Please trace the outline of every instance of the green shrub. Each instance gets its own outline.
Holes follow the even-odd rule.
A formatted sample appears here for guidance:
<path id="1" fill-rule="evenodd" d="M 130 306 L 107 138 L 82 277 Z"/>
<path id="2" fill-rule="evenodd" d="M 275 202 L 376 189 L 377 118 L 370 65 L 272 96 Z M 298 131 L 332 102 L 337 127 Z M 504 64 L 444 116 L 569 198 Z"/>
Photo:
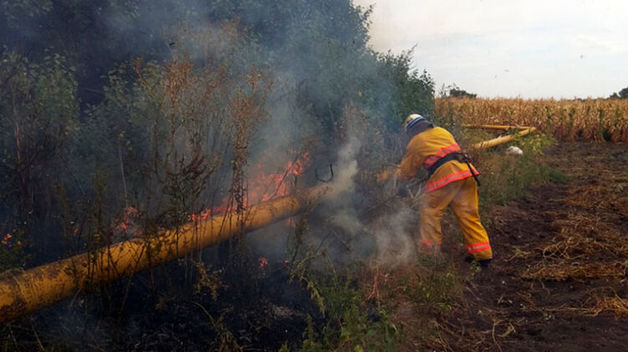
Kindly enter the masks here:
<path id="1" fill-rule="evenodd" d="M 397 329 L 389 319 L 385 310 L 381 309 L 376 311 L 366 303 L 364 303 L 360 292 L 352 287 L 349 279 L 336 276 L 318 287 L 325 302 L 327 323 L 323 328 L 320 336 L 315 332 L 312 323 L 312 318 L 308 316 L 308 326 L 304 334 L 304 339 L 301 351 L 305 352 L 332 351 L 394 351 L 398 341 Z"/>

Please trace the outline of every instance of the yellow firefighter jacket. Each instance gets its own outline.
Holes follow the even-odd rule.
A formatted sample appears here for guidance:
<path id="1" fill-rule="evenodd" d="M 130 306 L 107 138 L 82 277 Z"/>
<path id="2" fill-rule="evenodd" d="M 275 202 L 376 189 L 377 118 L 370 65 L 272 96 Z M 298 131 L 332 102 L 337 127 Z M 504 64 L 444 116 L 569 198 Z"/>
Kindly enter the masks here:
<path id="1" fill-rule="evenodd" d="M 456 142 L 452 135 L 445 129 L 439 127 L 435 127 L 426 130 L 412 137 L 407 146 L 405 155 L 398 169 L 398 176 L 403 179 L 409 179 L 415 177 L 421 167 L 427 169 L 448 154 L 461 151 L 460 146 Z M 472 177 L 472 171 L 475 175 L 479 174 L 475 168 L 471 165 L 471 171 L 467 164 L 456 160 L 452 160 L 440 166 L 427 181 L 425 187 L 425 192 L 428 193 L 439 189 L 452 182 Z"/>

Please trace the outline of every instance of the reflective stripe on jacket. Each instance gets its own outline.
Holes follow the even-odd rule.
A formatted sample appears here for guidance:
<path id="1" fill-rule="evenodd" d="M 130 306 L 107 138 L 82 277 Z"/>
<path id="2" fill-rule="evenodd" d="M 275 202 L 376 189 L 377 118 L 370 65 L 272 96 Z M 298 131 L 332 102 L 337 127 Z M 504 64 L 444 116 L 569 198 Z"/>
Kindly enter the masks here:
<path id="1" fill-rule="evenodd" d="M 445 129 L 439 127 L 435 127 L 424 131 L 414 136 L 409 142 L 406 149 L 406 153 L 399 167 L 398 175 L 404 179 L 409 179 L 415 177 L 421 167 L 428 168 L 435 163 L 441 158 L 453 152 L 460 152 L 460 148 L 451 134 Z M 447 184 L 473 176 L 466 163 L 453 160 L 440 166 L 426 182 L 425 191 L 427 193 L 431 192 L 443 187 Z M 474 173 L 479 174 L 475 168 L 471 166 Z"/>

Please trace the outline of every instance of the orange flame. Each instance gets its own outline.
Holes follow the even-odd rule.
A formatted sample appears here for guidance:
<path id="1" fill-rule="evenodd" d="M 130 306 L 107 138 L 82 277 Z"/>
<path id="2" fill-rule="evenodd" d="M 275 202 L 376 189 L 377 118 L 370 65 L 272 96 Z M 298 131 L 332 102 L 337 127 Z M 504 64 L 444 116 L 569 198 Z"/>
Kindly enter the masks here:
<path id="1" fill-rule="evenodd" d="M 278 172 L 270 173 L 266 173 L 267 165 L 264 158 L 250 169 L 249 175 L 250 175 L 247 187 L 247 195 L 244 201 L 245 206 L 262 202 L 268 201 L 274 198 L 287 196 L 290 192 L 290 176 L 296 177 L 302 175 L 311 161 L 309 154 L 305 153 L 299 154 L 293 151 L 294 159 L 285 163 Z M 124 209 L 122 214 L 115 220 L 112 225 L 114 233 L 135 236 L 140 235 L 140 229 L 136 222 L 139 217 L 139 212 L 135 207 L 129 206 Z M 224 214 L 235 210 L 234 205 L 229 205 L 228 199 L 224 199 L 221 205 L 214 207 L 205 209 L 198 213 L 188 215 L 188 221 L 193 222 L 204 221 L 218 214 Z M 74 226 L 73 236 L 78 235 L 78 226 Z M 7 238 L 0 240 L 1 245 L 5 245 Z"/>
<path id="2" fill-rule="evenodd" d="M 127 206 L 129 207 L 124 208 L 123 212 L 115 221 L 113 225 L 114 232 L 118 234 L 126 234 L 132 236 L 138 236 L 140 232 L 140 228 L 136 221 L 141 217 L 138 209 L 132 206 Z M 74 229 L 74 235 L 77 235 L 78 231 L 77 225 Z"/>
<path id="3" fill-rule="evenodd" d="M 268 201 L 274 198 L 286 196 L 290 194 L 290 180 L 289 176 L 299 176 L 303 174 L 306 167 L 310 164 L 311 159 L 308 153 L 303 153 L 294 157 L 294 160 L 289 161 L 280 169 L 281 171 L 273 173 L 265 173 L 265 168 L 266 164 L 263 159 L 251 168 L 249 180 L 247 187 L 247 195 L 244 201 L 245 206 L 262 202 Z M 223 214 L 234 210 L 233 206 L 229 206 L 227 200 L 224 200 L 221 205 L 212 208 L 208 208 L 198 213 L 189 215 L 188 220 L 194 222 L 207 220 L 212 216 L 218 214 Z"/>
<path id="4" fill-rule="evenodd" d="M 259 268 L 262 269 L 263 269 L 269 264 L 267 259 L 264 257 L 260 257 L 258 258 L 259 262 Z"/>

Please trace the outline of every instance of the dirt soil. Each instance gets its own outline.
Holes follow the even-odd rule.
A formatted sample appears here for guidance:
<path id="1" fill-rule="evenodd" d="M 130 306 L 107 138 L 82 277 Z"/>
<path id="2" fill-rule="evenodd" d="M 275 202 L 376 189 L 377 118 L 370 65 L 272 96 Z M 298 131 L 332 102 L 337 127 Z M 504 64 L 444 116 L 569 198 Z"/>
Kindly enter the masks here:
<path id="1" fill-rule="evenodd" d="M 536 186 L 522 199 L 508 205 L 495 208 L 483 219 L 490 235 L 496 256 L 489 269 L 476 274 L 465 286 L 464 302 L 441 320 L 437 350 L 466 351 L 627 351 L 628 346 L 628 146 L 620 144 L 562 143 L 547 154 L 549 163 L 568 177 L 565 182 L 551 182 Z"/>

